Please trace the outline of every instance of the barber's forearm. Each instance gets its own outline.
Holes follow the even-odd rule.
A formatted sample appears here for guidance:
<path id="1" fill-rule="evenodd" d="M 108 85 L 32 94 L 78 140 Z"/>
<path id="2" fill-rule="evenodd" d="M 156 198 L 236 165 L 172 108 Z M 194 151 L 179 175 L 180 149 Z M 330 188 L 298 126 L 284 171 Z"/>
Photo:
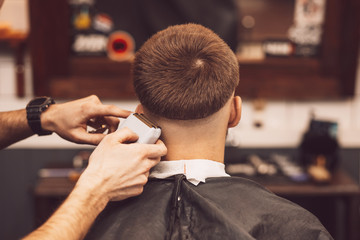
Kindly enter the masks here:
<path id="1" fill-rule="evenodd" d="M 26 113 L 26 109 L 13 111 L 5 112 L 0 112 L 0 149 L 6 148 L 8 146 L 16 142 L 24 139 L 34 134 L 30 128 L 27 122 Z"/>
<path id="2" fill-rule="evenodd" d="M 94 185 L 88 184 L 80 180 L 77 185 L 65 201 L 60 207 L 43 225 L 23 239 L 26 240 L 33 240 L 51 239 L 56 240 L 69 239 L 67 240 L 83 239 L 97 216 L 105 207 L 109 199 L 103 197 L 102 191 L 98 192 L 101 187 L 99 184 L 95 183 Z"/>

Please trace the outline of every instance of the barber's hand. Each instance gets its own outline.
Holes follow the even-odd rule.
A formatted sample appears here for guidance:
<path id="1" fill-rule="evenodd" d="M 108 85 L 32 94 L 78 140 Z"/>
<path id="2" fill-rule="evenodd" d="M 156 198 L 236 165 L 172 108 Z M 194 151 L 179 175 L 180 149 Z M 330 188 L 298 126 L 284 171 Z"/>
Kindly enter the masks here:
<path id="1" fill-rule="evenodd" d="M 107 126 L 110 134 L 116 130 L 119 123 L 119 117 L 126 118 L 132 112 L 125 110 L 123 110 L 115 106 L 109 105 L 103 105 L 97 96 L 93 95 L 88 97 L 73 101 L 61 104 L 55 104 L 50 106 L 41 116 L 41 123 L 44 130 L 56 132 L 59 136 L 67 140 L 77 143 L 84 143 L 96 145 L 104 138 L 105 134 L 99 133 L 87 133 L 87 124 L 91 121 L 93 125 L 101 125 L 103 124 Z"/>
<path id="2" fill-rule="evenodd" d="M 141 194 L 144 186 L 148 180 L 149 170 L 159 162 L 161 157 L 167 154 L 167 150 L 163 142 L 159 140 L 156 144 L 147 144 L 129 143 L 136 141 L 139 137 L 127 127 L 106 136 L 92 153 L 90 157 L 88 166 L 80 177 L 77 184 L 80 185 L 96 186 L 96 194 L 102 194 L 107 201 L 111 201 L 121 200 Z"/>

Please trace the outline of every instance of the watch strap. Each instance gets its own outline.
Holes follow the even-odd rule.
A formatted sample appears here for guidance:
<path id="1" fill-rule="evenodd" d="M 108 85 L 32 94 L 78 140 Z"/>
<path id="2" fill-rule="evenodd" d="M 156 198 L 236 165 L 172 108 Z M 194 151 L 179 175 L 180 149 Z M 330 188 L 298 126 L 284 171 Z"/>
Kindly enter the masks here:
<path id="1" fill-rule="evenodd" d="M 48 135 L 52 134 L 52 132 L 43 130 L 41 124 L 41 114 L 48 109 L 50 105 L 54 104 L 56 102 L 50 97 L 39 97 L 34 99 L 29 102 L 26 108 L 28 125 L 29 125 L 33 132 L 39 135 L 40 136 Z"/>

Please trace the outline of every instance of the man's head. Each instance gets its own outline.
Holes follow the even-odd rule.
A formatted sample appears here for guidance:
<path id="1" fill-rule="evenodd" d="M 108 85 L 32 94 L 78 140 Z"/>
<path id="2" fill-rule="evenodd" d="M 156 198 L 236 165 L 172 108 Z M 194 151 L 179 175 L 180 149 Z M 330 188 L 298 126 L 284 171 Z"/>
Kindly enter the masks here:
<path id="1" fill-rule="evenodd" d="M 143 107 L 153 114 L 166 119 L 183 120 L 190 120 L 206 118 L 221 109 L 232 96 L 239 81 L 239 68 L 237 60 L 233 52 L 225 42 L 212 31 L 200 25 L 191 24 L 173 26 L 159 32 L 150 38 L 141 48 L 136 54 L 134 65 L 134 85 L 136 93 Z"/>

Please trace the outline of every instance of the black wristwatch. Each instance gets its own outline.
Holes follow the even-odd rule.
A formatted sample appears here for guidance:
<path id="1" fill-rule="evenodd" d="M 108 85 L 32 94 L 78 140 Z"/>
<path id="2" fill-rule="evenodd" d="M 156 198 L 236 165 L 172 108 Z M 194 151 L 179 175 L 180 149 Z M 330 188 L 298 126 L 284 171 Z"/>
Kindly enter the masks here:
<path id="1" fill-rule="evenodd" d="M 50 97 L 39 97 L 30 101 L 26 107 L 27 117 L 28 124 L 34 133 L 38 134 L 40 136 L 48 135 L 52 134 L 52 132 L 43 130 L 41 126 L 41 122 L 40 117 L 42 112 L 46 111 L 49 107 L 50 105 L 55 104 L 55 100 Z"/>

